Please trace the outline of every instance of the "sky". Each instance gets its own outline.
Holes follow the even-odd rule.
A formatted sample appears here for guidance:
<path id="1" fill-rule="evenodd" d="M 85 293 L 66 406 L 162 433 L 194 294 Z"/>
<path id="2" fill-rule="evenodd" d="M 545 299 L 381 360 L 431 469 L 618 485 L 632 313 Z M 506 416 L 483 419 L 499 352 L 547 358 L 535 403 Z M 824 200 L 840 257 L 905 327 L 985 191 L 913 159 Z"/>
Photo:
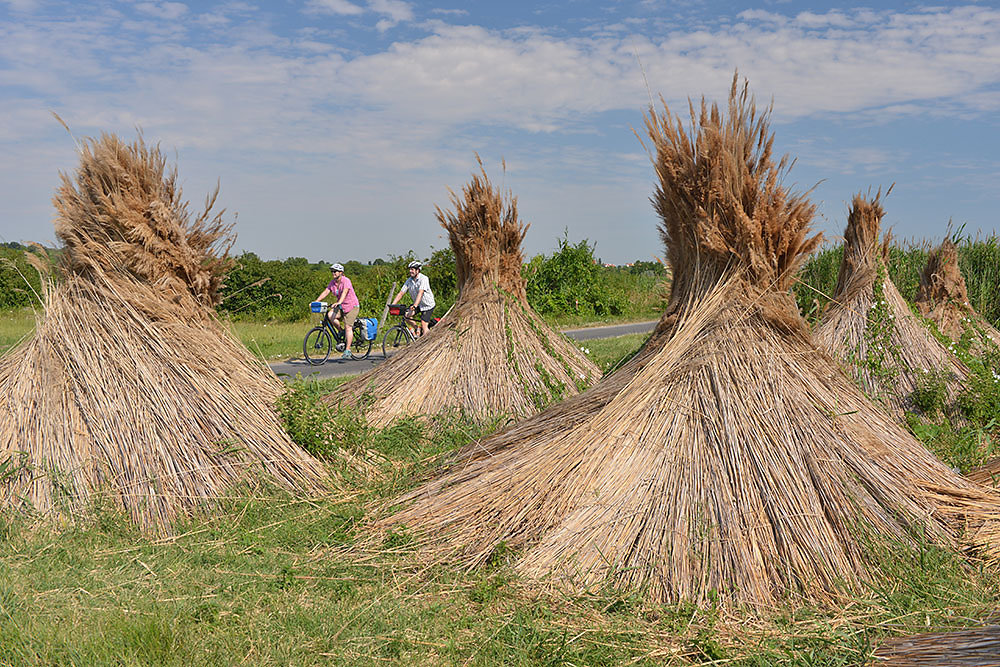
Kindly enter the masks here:
<path id="1" fill-rule="evenodd" d="M 891 186 L 884 222 L 903 240 L 940 242 L 949 223 L 971 235 L 997 231 L 1000 205 L 1000 3 L 863 2 L 856 5 L 772 0 L 738 3 L 721 0 L 624 0 L 541 2 L 362 0 L 232 0 L 224 2 L 0 0 L 0 241 L 54 243 L 52 196 L 62 174 L 76 170 L 78 140 L 111 131 L 131 141 L 139 130 L 170 157 L 194 209 L 219 184 L 219 201 L 238 234 L 235 250 L 254 252 L 264 258 L 306 257 L 312 261 L 368 260 L 413 252 L 421 258 L 448 244 L 434 213 L 470 180 L 479 154 L 491 178 L 516 195 L 521 218 L 530 224 L 524 243 L 526 256 L 554 251 L 558 238 L 587 239 L 604 262 L 622 263 L 665 256 L 649 197 L 656 177 L 640 138 L 650 101 L 686 115 L 689 99 L 724 102 L 735 71 L 746 78 L 760 107 L 771 103 L 775 150 L 796 160 L 784 182 L 818 204 L 815 227 L 833 241 L 842 233 L 852 195 Z"/>

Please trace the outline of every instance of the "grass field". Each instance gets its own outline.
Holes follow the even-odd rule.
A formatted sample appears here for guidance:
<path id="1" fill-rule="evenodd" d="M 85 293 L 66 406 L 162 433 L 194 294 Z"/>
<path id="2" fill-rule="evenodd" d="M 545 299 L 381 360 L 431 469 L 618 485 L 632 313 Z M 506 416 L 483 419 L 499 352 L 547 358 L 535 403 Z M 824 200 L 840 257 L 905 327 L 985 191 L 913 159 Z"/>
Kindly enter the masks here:
<path id="1" fill-rule="evenodd" d="M 14 310 L 0 311 L 0 357 L 32 332 L 35 324 L 35 312 L 28 308 Z"/>
<path id="2" fill-rule="evenodd" d="M 96 504 L 91 520 L 61 532 L 29 526 L 20 519 L 0 518 L 0 664 L 175 665 L 271 664 L 586 665 L 851 665 L 862 664 L 881 637 L 965 625 L 991 614 L 1000 602 L 997 575 L 928 546 L 874 545 L 884 576 L 880 585 L 866 588 L 841 604 L 823 610 L 794 604 L 763 617 L 686 604 L 659 605 L 642 602 L 640 595 L 597 589 L 575 597 L 525 588 L 512 567 L 516 553 L 497 552 L 489 566 L 474 571 L 421 565 L 407 531 L 398 531 L 373 542 L 366 524 L 380 503 L 415 484 L 432 464 L 432 457 L 479 436 L 483 430 L 451 415 L 425 427 L 410 422 L 378 431 L 360 430 L 344 437 L 367 445 L 368 466 L 336 466 L 344 478 L 338 490 L 323 498 L 294 499 L 263 486 L 228 500 L 206 517 L 191 519 L 171 537 L 158 539 L 140 534 L 109 505 Z M 313 398 L 329 390 L 335 383 L 303 383 L 295 390 Z"/>

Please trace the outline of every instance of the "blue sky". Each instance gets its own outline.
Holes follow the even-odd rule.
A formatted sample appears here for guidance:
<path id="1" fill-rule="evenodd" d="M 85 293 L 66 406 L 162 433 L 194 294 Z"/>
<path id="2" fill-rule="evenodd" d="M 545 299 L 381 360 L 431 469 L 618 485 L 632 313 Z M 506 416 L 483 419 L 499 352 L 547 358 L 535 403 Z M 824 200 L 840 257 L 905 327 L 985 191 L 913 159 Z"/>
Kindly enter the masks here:
<path id="1" fill-rule="evenodd" d="M 271 259 L 300 255 L 315 260 L 371 259 L 414 250 L 421 257 L 448 243 L 433 214 L 470 178 L 478 152 L 492 176 L 516 194 L 523 219 L 532 223 L 525 240 L 527 255 L 550 251 L 566 229 L 572 242 L 587 237 L 604 260 L 618 263 L 663 255 L 650 203 L 654 172 L 636 136 L 650 94 L 685 112 L 688 97 L 723 101 L 735 69 L 748 78 L 759 103 L 773 102 L 776 149 L 797 159 L 787 182 L 812 191 L 820 210 L 815 225 L 833 239 L 841 233 L 854 192 L 896 184 L 886 203 L 886 221 L 901 238 L 940 240 L 950 219 L 970 233 L 995 231 L 1000 208 L 1000 8 L 993 3 L 868 2 L 847 9 L 824 3 L 626 0 L 523 3 L 381 0 L 238 0 L 229 2 L 0 0 L 0 216 L 0 241 L 53 241 L 51 197 L 61 172 L 76 169 L 75 142 L 51 116 L 56 111 L 79 138 L 110 130 L 131 139 L 137 126 L 172 157 L 193 205 L 220 181 L 220 203 L 237 217 L 238 247 Z"/>

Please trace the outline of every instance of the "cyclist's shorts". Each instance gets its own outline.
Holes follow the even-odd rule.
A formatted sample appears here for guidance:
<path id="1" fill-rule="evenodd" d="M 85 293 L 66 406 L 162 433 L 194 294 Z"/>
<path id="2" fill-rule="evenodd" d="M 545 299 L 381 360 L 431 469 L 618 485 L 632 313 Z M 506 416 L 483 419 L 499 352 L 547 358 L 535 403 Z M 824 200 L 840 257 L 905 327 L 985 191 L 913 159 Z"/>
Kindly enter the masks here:
<path id="1" fill-rule="evenodd" d="M 352 310 L 347 312 L 342 315 L 343 321 L 345 327 L 353 327 L 358 315 L 360 308 L 353 308 Z"/>
<path id="2" fill-rule="evenodd" d="M 428 308 L 430 309 L 420 311 L 420 319 L 425 322 L 429 323 L 432 322 L 433 318 L 434 307 Z"/>

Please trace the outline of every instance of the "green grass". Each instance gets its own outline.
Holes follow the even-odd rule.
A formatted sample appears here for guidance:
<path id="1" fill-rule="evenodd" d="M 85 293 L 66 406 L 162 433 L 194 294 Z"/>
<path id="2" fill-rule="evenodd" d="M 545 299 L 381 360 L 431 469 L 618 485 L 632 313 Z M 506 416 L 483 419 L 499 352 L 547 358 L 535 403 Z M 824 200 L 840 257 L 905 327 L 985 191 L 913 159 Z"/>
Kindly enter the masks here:
<path id="1" fill-rule="evenodd" d="M 644 602 L 640 595 L 598 589 L 576 596 L 534 593 L 523 586 L 512 566 L 518 554 L 500 548 L 487 566 L 470 571 L 448 566 L 424 567 L 408 531 L 399 530 L 374 543 L 365 525 L 374 505 L 410 488 L 432 468 L 434 455 L 454 448 L 502 424 L 477 427 L 454 415 L 444 415 L 428 427 L 409 423 L 364 433 L 376 472 L 346 470 L 345 491 L 325 498 L 295 499 L 263 486 L 227 500 L 210 515 L 190 520 L 172 538 L 156 539 L 138 533 L 112 506 L 95 505 L 90 523 L 58 532 L 0 514 L 0 664 L 191 665 L 264 664 L 683 665 L 719 660 L 733 665 L 850 665 L 862 663 L 881 637 L 963 625 L 990 615 L 1000 601 L 997 576 L 928 545 L 871 545 L 882 573 L 878 585 L 865 588 L 842 606 L 824 609 L 790 605 L 764 617 L 686 604 L 661 605 Z M 317 395 L 334 387 L 335 383 L 305 383 L 301 390 Z"/>
<path id="2" fill-rule="evenodd" d="M 307 332 L 319 322 L 309 319 L 305 319 L 295 322 L 235 320 L 228 323 L 236 336 L 255 354 L 267 360 L 284 360 L 302 357 L 302 343 Z"/>
<path id="3" fill-rule="evenodd" d="M 20 308 L 22 309 L 0 311 L 0 357 L 33 331 L 35 324 L 35 315 L 33 310 L 29 308 Z"/>
<path id="4" fill-rule="evenodd" d="M 606 374 L 618 368 L 632 357 L 642 346 L 649 337 L 649 333 L 631 334 L 610 338 L 581 341 L 574 341 L 574 345 L 582 349 Z"/>

